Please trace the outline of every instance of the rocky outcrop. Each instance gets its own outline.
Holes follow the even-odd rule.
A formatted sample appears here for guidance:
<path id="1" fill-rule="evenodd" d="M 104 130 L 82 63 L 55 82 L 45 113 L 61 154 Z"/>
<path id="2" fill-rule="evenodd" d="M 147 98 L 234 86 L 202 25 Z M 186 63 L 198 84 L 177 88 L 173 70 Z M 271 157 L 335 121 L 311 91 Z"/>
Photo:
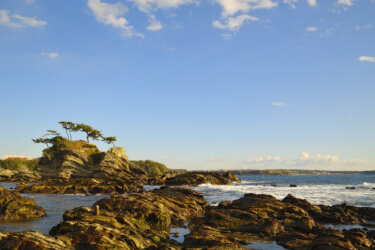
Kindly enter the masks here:
<path id="1" fill-rule="evenodd" d="M 28 169 L 29 168 L 21 167 L 13 170 L 9 169 L 0 168 L 0 181 L 12 182 L 23 181 L 36 181 L 41 179 L 41 177 L 37 171 L 33 171 Z"/>
<path id="2" fill-rule="evenodd" d="M 24 232 L 0 232 L 0 249 L 26 250 L 68 250 L 73 249 L 69 242 L 63 239 L 58 239 L 60 238 L 45 235 L 39 232 L 29 231 Z"/>
<path id="3" fill-rule="evenodd" d="M 22 193 L 36 193 L 59 194 L 88 194 L 86 195 L 95 194 L 122 194 L 132 192 L 140 192 L 144 191 L 142 184 L 135 182 L 132 183 L 128 182 L 126 183 L 118 181 L 110 181 L 99 179 L 72 179 L 68 180 L 64 179 L 52 179 L 44 180 L 39 183 L 32 184 L 28 185 L 27 183 L 23 182 L 16 186 L 16 190 Z"/>
<path id="4" fill-rule="evenodd" d="M 0 186 L 0 221 L 20 221 L 31 218 L 38 218 L 46 215 L 44 209 L 36 205 L 35 201 L 30 198 L 26 197 L 22 197 L 18 192 L 8 190 Z"/>
<path id="5" fill-rule="evenodd" d="M 140 168 L 131 163 L 128 159 L 125 153 L 125 149 L 120 147 L 114 147 L 109 149 L 108 152 L 101 152 L 95 145 L 82 141 L 73 141 L 65 139 L 61 137 L 56 137 L 52 147 L 45 149 L 42 156 L 39 161 L 39 168 L 38 170 L 42 178 L 47 179 L 59 178 L 63 179 L 82 178 L 92 178 L 108 180 L 117 180 L 142 183 L 147 181 L 147 174 Z"/>
<path id="6" fill-rule="evenodd" d="M 226 184 L 231 184 L 234 182 L 241 182 L 241 181 L 237 176 L 230 172 L 226 172 L 222 173 L 218 172 L 187 172 L 187 173 L 175 176 L 175 177 L 170 178 L 166 179 L 165 183 L 166 185 L 175 186 L 187 185 L 190 186 L 196 186 L 204 183 L 219 184 L 223 185 Z"/>
<path id="7" fill-rule="evenodd" d="M 202 214 L 207 204 L 202 195 L 194 191 L 177 188 L 164 188 L 150 192 L 140 194 L 132 194 L 128 196 L 121 196 L 117 195 L 98 201 L 91 207 L 82 207 L 66 211 L 63 218 L 65 220 L 50 230 L 50 235 L 57 237 L 62 237 L 69 240 L 74 247 L 82 249 L 180 249 L 179 243 L 169 239 L 170 228 L 175 225 L 180 225 L 184 222 Z"/>
<path id="8" fill-rule="evenodd" d="M 210 207 L 206 209 L 205 216 L 193 219 L 189 225 L 191 233 L 185 237 L 183 247 L 188 248 L 239 248 L 243 245 L 249 244 L 255 240 L 276 240 L 278 244 L 290 249 L 375 249 L 375 243 L 372 232 L 367 233 L 358 229 L 346 230 L 341 231 L 329 228 L 324 228 L 321 223 L 326 222 L 326 217 L 331 216 L 330 223 L 355 223 L 372 219 L 371 214 L 375 214 L 375 208 L 360 208 L 347 206 L 315 206 L 304 200 L 296 198 L 290 195 L 281 201 L 269 195 L 246 194 L 243 198 L 230 202 L 222 202 L 216 207 Z M 350 218 L 341 219 L 347 216 Z"/>

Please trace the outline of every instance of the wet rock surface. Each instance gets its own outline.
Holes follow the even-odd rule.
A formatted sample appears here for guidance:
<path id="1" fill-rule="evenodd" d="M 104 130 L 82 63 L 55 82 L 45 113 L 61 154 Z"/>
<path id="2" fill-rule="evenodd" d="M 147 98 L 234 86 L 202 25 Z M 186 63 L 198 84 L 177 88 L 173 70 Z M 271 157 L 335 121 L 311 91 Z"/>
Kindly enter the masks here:
<path id="1" fill-rule="evenodd" d="M 165 184 L 171 186 L 180 186 L 185 185 L 192 186 L 196 186 L 200 184 L 208 183 L 213 184 L 220 184 L 222 185 L 227 184 L 231 184 L 234 182 L 241 182 L 241 181 L 237 176 L 230 172 L 221 173 L 219 172 L 189 172 L 182 174 L 174 176 L 175 177 L 168 178 L 165 180 Z"/>
<path id="2" fill-rule="evenodd" d="M 59 250 L 68 250 L 73 249 L 69 242 L 69 241 L 55 237 L 46 235 L 39 232 L 28 231 L 26 232 L 0 232 L 0 249 L 8 249 L 31 250 L 50 250 L 54 249 Z"/>
<path id="3" fill-rule="evenodd" d="M 372 219 L 375 214 L 375 209 L 369 208 L 352 207 L 345 204 L 334 206 L 315 206 L 304 200 L 296 198 L 290 195 L 281 201 L 269 195 L 246 194 L 243 198 L 230 202 L 222 202 L 216 207 L 208 207 L 203 217 L 193 219 L 189 225 L 190 234 L 186 236 L 183 246 L 187 248 L 218 248 L 228 249 L 232 246 L 238 248 L 255 240 L 275 240 L 280 245 L 288 249 L 375 249 L 374 233 L 371 231 L 365 232 L 359 229 L 343 230 L 342 231 L 323 227 L 322 223 L 330 222 L 336 224 L 344 223 L 353 224 Z"/>
<path id="4" fill-rule="evenodd" d="M 0 221 L 20 221 L 32 218 L 37 218 L 45 216 L 46 214 L 44 209 L 36 205 L 35 201 L 32 199 L 27 197 L 23 197 L 17 192 L 8 190 L 0 186 Z"/>
<path id="5" fill-rule="evenodd" d="M 65 220 L 50 230 L 50 234 L 54 236 L 67 238 L 76 249 L 111 249 L 115 248 L 126 249 L 179 249 L 181 244 L 169 239 L 169 234 L 171 226 L 177 226 L 190 219 L 203 214 L 205 207 L 209 205 L 204 199 L 202 195 L 194 191 L 180 188 L 163 188 L 150 192 L 133 194 L 126 196 L 115 195 L 110 198 L 103 199 L 97 202 L 91 207 L 81 207 L 71 210 L 66 211 L 63 217 Z"/>
<path id="6" fill-rule="evenodd" d="M 45 180 L 38 183 L 30 184 L 30 185 L 24 182 L 17 185 L 16 188 L 19 192 L 26 193 L 36 193 L 59 194 L 88 194 L 86 195 L 95 194 L 122 194 L 132 192 L 139 192 L 144 191 L 142 183 L 132 182 L 133 183 L 127 182 L 128 183 L 117 181 L 106 180 L 96 179 L 72 179 L 68 180 L 62 179 L 48 179 L 50 180 Z"/>

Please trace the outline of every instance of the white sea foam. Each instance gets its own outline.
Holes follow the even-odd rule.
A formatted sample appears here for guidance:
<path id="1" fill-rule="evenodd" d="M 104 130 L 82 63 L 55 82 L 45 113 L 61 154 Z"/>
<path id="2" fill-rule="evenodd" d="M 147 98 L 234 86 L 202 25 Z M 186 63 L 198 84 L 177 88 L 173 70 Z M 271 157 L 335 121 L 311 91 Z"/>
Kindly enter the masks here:
<path id="1" fill-rule="evenodd" d="M 305 199 L 314 204 L 333 205 L 348 202 L 350 205 L 375 207 L 375 190 L 369 188 L 355 189 L 354 190 L 346 189 L 346 185 L 303 185 L 295 187 L 283 186 L 274 187 L 270 185 L 250 185 L 244 182 L 242 183 L 237 183 L 233 185 L 219 185 L 203 184 L 197 187 L 191 187 L 195 190 L 204 194 L 206 199 L 213 204 L 226 200 L 233 200 L 242 197 L 245 193 L 266 194 L 273 195 L 278 199 L 282 199 L 289 194 L 299 198 Z"/>

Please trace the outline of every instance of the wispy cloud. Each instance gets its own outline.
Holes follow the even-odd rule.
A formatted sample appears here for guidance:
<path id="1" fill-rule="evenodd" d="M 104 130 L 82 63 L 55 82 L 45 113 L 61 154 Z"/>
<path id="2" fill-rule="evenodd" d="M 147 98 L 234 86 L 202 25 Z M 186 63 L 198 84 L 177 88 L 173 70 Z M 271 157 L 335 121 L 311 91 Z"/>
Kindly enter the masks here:
<path id="1" fill-rule="evenodd" d="M 42 56 L 46 56 L 52 59 L 55 59 L 59 57 L 59 54 L 56 52 L 52 52 L 48 53 L 46 52 L 42 52 L 41 54 Z"/>
<path id="2" fill-rule="evenodd" d="M 6 26 L 13 28 L 17 28 L 32 27 L 36 28 L 37 27 L 42 27 L 48 24 L 46 21 L 39 20 L 35 17 L 28 17 L 22 16 L 18 14 L 9 15 L 9 11 L 1 9 L 0 10 L 0 24 Z"/>
<path id="3" fill-rule="evenodd" d="M 163 156 L 162 159 L 165 160 L 170 160 L 171 159 L 170 156 Z"/>
<path id="4" fill-rule="evenodd" d="M 291 105 L 284 102 L 278 102 L 272 101 L 271 104 L 276 107 L 288 107 Z"/>
<path id="5" fill-rule="evenodd" d="M 305 31 L 312 32 L 316 32 L 317 31 L 317 27 L 309 27 L 305 29 L 307 30 Z"/>
<path id="6" fill-rule="evenodd" d="M 372 24 L 367 24 L 360 26 L 361 25 L 356 25 L 355 28 L 357 31 L 363 30 L 370 29 L 373 27 Z"/>
<path id="7" fill-rule="evenodd" d="M 144 37 L 144 35 L 135 31 L 134 30 L 133 26 L 129 25 L 128 21 L 123 16 L 128 10 L 128 8 L 120 2 L 112 4 L 101 2 L 101 0 L 88 0 L 87 4 L 93 13 L 97 21 L 106 25 L 109 25 L 122 30 L 123 36 L 126 37 L 134 37 L 132 36 Z"/>
<path id="8" fill-rule="evenodd" d="M 241 26 L 247 21 L 256 21 L 260 20 L 256 17 L 250 16 L 251 15 L 247 15 L 243 14 L 245 15 L 240 15 L 234 18 L 230 17 L 225 20 L 225 23 L 223 23 L 217 20 L 212 23 L 213 27 L 221 29 L 226 29 L 232 31 L 238 31 Z"/>
<path id="9" fill-rule="evenodd" d="M 338 0 L 338 4 L 340 4 L 348 6 L 352 6 L 353 5 L 353 1 L 351 0 Z"/>
<path id="10" fill-rule="evenodd" d="M 308 5 L 313 7 L 317 6 L 317 1 L 315 0 L 307 0 Z"/>
<path id="11" fill-rule="evenodd" d="M 158 31 L 164 28 L 163 27 L 163 26 L 160 21 L 156 20 L 156 19 L 155 15 L 150 15 L 149 17 L 149 21 L 150 25 L 147 28 L 147 30 L 154 31 Z"/>
<path id="12" fill-rule="evenodd" d="M 176 8 L 180 6 L 180 5 L 191 4 L 199 4 L 199 0 L 129 0 L 135 3 L 139 10 L 148 13 L 151 11 L 159 9 L 163 9 Z"/>
<path id="13" fill-rule="evenodd" d="M 375 57 L 367 56 L 360 56 L 359 59 L 359 61 L 365 62 L 369 62 L 374 63 L 375 61 Z"/>
<path id="14" fill-rule="evenodd" d="M 244 161 L 248 164 L 257 164 L 274 163 L 280 163 L 282 160 L 282 158 L 278 156 L 272 157 L 273 156 L 269 156 L 265 157 L 261 157 L 249 158 Z"/>
<path id="15" fill-rule="evenodd" d="M 285 167 L 319 167 L 326 166 L 324 167 L 331 166 L 357 166 L 369 164 L 369 162 L 365 160 L 359 159 L 340 159 L 340 157 L 335 155 L 321 154 L 312 155 L 306 152 L 301 152 L 298 157 L 290 159 L 283 159 L 278 156 L 256 157 L 246 159 L 245 162 L 246 164 L 251 165 L 262 167 L 270 167 L 268 166 L 284 168 Z"/>
<path id="16" fill-rule="evenodd" d="M 284 0 L 284 3 L 288 4 L 291 8 L 295 9 L 296 7 L 296 5 L 295 4 L 299 1 L 297 0 Z"/>

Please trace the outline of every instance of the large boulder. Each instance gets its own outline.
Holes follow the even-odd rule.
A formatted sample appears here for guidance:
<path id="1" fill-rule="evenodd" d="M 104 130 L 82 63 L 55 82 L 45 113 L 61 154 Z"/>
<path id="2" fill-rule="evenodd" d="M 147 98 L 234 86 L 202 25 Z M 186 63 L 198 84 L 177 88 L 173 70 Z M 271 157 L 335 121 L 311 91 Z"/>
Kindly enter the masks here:
<path id="1" fill-rule="evenodd" d="M 25 220 L 31 218 L 37 218 L 45 216 L 47 214 L 43 208 L 36 205 L 35 201 L 30 198 L 26 197 L 22 197 L 18 192 L 8 190 L 0 186 L 0 221 L 20 221 Z"/>

